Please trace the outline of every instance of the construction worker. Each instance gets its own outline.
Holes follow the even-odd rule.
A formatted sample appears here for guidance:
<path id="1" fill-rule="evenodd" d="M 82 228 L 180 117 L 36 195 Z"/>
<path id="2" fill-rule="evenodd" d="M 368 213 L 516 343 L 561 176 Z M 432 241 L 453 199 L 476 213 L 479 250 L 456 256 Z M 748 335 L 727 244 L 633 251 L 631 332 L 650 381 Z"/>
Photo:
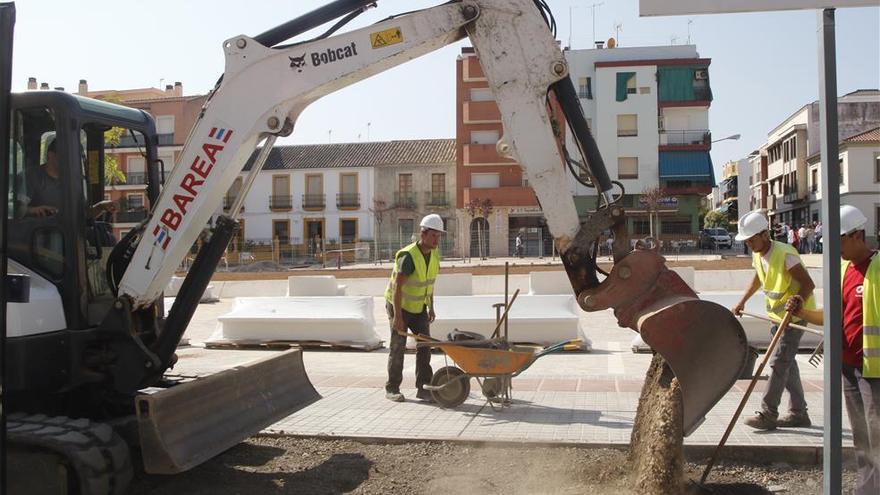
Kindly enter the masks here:
<path id="1" fill-rule="evenodd" d="M 854 493 L 858 495 L 880 494 L 880 256 L 866 245 L 865 230 L 867 219 L 856 207 L 843 205 L 840 212 L 841 237 L 842 329 L 843 334 L 842 373 L 846 409 L 850 420 L 858 467 L 858 477 Z M 822 325 L 824 321 L 822 309 L 804 309 L 800 298 L 793 298 L 787 303 L 786 308 L 811 323 Z"/>
<path id="2" fill-rule="evenodd" d="M 405 400 L 400 392 L 407 328 L 416 334 L 430 336 L 429 325 L 435 318 L 433 299 L 433 286 L 439 271 L 440 254 L 437 248 L 444 230 L 443 219 L 438 214 L 429 214 L 421 220 L 418 240 L 400 249 L 395 256 L 395 261 L 390 281 L 385 293 L 386 308 L 391 324 L 390 351 L 388 361 L 388 379 L 386 383 L 386 398 L 392 401 L 401 402 Z M 426 347 L 418 347 L 416 355 L 416 377 L 417 397 L 423 401 L 434 402 L 430 392 L 421 388 L 430 382 L 433 373 L 430 364 L 430 349 Z"/>
<path id="3" fill-rule="evenodd" d="M 752 282 L 743 295 L 740 301 L 732 310 L 735 315 L 740 316 L 748 300 L 759 289 L 763 289 L 767 314 L 773 320 L 780 321 L 784 318 L 786 301 L 796 294 L 806 300 L 806 308 L 816 308 L 812 294 L 815 286 L 794 247 L 785 243 L 771 240 L 768 221 L 761 210 L 755 210 L 742 216 L 739 221 L 739 230 L 736 240 L 745 242 L 752 251 L 753 266 L 756 272 Z M 811 425 L 797 363 L 795 359 L 803 332 L 789 327 L 780 339 L 770 362 L 771 374 L 762 401 L 762 410 L 746 420 L 744 424 L 760 430 L 772 430 L 778 427 L 807 427 Z M 789 415 L 778 418 L 778 408 L 784 389 L 790 394 Z M 770 330 L 774 335 L 779 324 L 774 324 Z"/>

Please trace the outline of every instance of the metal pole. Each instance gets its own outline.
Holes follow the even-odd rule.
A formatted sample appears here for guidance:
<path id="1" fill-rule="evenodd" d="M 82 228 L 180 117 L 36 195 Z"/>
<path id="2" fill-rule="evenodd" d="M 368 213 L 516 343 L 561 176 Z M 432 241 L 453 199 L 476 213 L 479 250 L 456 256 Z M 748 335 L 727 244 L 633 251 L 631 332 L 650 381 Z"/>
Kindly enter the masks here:
<path id="1" fill-rule="evenodd" d="M 842 476 L 842 455 L 841 370 L 842 332 L 838 329 L 842 319 L 840 273 L 840 228 L 839 161 L 835 37 L 835 9 L 825 9 L 817 13 L 817 28 L 819 47 L 819 99 L 821 170 L 823 233 L 825 241 L 823 252 L 824 322 L 825 345 L 827 349 L 824 362 L 824 411 L 823 494 L 828 495 L 841 494 Z"/>

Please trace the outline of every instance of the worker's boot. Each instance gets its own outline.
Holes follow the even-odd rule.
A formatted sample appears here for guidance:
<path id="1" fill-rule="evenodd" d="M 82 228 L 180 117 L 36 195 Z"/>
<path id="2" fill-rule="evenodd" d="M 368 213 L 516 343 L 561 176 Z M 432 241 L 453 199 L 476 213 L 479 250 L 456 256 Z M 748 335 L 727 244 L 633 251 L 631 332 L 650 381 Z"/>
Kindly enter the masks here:
<path id="1" fill-rule="evenodd" d="M 762 411 L 757 411 L 755 415 L 745 420 L 746 425 L 759 430 L 772 430 L 776 428 L 778 423 L 777 419 Z"/>
<path id="2" fill-rule="evenodd" d="M 430 391 L 422 389 L 417 390 L 417 398 L 423 401 L 431 403 L 434 403 L 435 401 Z"/>
<path id="3" fill-rule="evenodd" d="M 405 400 L 404 396 L 398 391 L 398 392 L 387 391 L 385 397 L 389 400 L 395 402 L 404 402 Z"/>
<path id="4" fill-rule="evenodd" d="M 795 413 L 791 413 L 778 419 L 776 423 L 778 427 L 802 428 L 811 427 L 811 421 L 806 411 L 803 412 Z"/>

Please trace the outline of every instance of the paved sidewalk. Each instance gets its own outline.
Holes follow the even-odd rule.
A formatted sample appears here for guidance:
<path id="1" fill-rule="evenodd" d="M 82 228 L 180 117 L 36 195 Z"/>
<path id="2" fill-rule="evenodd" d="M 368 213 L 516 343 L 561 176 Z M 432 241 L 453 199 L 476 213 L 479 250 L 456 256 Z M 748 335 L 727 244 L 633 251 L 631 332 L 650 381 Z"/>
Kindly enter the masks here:
<path id="1" fill-rule="evenodd" d="M 469 400 L 453 411 L 415 400 L 414 377 L 414 355 L 408 354 L 405 359 L 403 393 L 408 399 L 403 403 L 393 403 L 384 398 L 387 349 L 370 352 L 305 351 L 304 360 L 306 370 L 323 399 L 273 425 L 269 430 L 288 434 L 395 439 L 431 439 L 481 441 L 549 442 L 602 445 L 628 443 L 644 373 L 651 359 L 650 354 L 633 354 L 629 348 L 634 332 L 618 328 L 610 312 L 583 314 L 582 319 L 593 345 L 593 352 L 553 354 L 542 358 L 513 382 L 515 402 L 508 409 L 494 410 L 486 404 L 474 380 Z M 780 446 L 821 448 L 823 440 L 822 371 L 807 364 L 808 355 L 799 355 L 798 359 L 813 427 L 779 430 L 775 432 L 758 432 L 738 423 L 727 444 L 738 446 Z M 204 374 L 239 365 L 267 355 L 268 351 L 207 350 L 199 347 L 215 328 L 217 315 L 225 313 L 232 306 L 229 299 L 217 304 L 200 306 L 186 335 L 194 345 L 178 350 L 180 360 L 174 372 L 189 375 Z M 709 414 L 705 422 L 685 442 L 691 445 L 713 445 L 717 443 L 749 383 L 740 381 Z M 750 414 L 759 409 L 761 391 L 766 381 L 761 380 L 743 413 Z M 445 365 L 443 354 L 433 354 L 431 363 L 435 370 Z M 844 446 L 851 446 L 851 433 L 844 413 Z M 387 320 L 377 311 L 377 329 L 387 328 Z M 788 404 L 784 395 L 782 409 Z"/>

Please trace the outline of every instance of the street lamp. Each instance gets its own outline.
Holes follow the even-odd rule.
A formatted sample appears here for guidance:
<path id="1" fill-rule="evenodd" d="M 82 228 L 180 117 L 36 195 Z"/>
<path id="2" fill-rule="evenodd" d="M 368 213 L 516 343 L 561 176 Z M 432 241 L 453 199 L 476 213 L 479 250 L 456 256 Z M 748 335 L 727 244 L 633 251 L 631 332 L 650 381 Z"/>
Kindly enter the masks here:
<path id="1" fill-rule="evenodd" d="M 713 143 L 726 140 L 739 140 L 741 136 L 740 134 L 733 134 L 733 135 L 723 138 L 711 141 Z"/>

